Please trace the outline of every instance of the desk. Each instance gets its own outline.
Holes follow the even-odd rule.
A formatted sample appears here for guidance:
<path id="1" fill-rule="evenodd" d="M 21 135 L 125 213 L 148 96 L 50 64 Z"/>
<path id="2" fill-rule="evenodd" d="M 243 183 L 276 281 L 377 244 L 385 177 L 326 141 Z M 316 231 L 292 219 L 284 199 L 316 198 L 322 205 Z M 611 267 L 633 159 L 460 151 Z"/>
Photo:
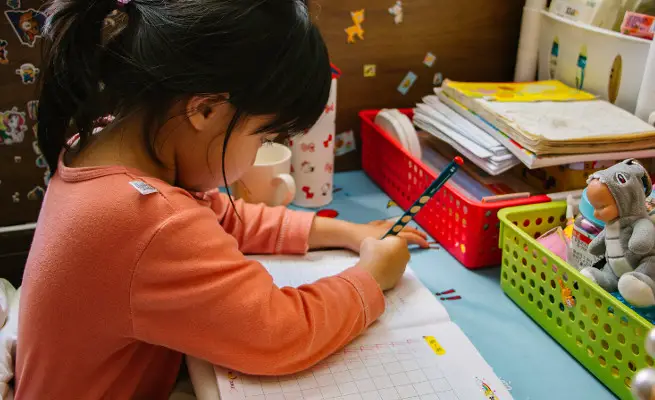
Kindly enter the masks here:
<path id="1" fill-rule="evenodd" d="M 473 271 L 465 268 L 445 250 L 439 249 L 412 250 L 411 266 L 420 279 L 433 293 L 453 289 L 463 299 L 443 302 L 453 321 L 462 329 L 499 376 L 512 387 L 511 392 L 515 400 L 600 400 L 617 399 L 612 393 L 563 349 L 504 294 L 499 283 L 500 267 Z M 387 208 L 389 199 L 362 171 L 336 174 L 334 185 L 335 189 L 334 200 L 327 208 L 338 211 L 338 218 L 362 223 L 378 219 L 385 219 L 402 214 L 402 210 L 394 206 Z"/>

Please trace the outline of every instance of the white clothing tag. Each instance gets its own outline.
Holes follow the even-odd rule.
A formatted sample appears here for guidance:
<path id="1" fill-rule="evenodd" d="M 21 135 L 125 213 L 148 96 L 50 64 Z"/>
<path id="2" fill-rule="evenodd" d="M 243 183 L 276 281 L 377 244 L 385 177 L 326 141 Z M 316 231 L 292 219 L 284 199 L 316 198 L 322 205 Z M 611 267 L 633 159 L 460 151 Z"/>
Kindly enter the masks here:
<path id="1" fill-rule="evenodd" d="M 132 181 L 128 183 L 135 188 L 141 195 L 147 195 L 158 192 L 158 190 L 150 185 L 142 181 Z"/>

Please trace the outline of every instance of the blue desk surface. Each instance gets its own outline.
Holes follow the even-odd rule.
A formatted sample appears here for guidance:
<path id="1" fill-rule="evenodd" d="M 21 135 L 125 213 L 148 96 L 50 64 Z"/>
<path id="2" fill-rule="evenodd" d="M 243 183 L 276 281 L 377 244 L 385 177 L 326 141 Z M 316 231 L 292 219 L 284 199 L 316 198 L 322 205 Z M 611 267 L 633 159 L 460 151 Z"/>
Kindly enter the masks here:
<path id="1" fill-rule="evenodd" d="M 562 348 L 505 295 L 499 284 L 500 268 L 496 267 L 476 271 L 468 270 L 443 249 L 412 250 L 411 266 L 422 281 L 433 293 L 453 289 L 463 299 L 443 302 L 452 320 L 463 330 L 501 379 L 511 386 L 511 392 L 515 400 L 544 400 L 548 399 L 569 400 L 596 400 L 617 399 L 611 392 Z M 338 211 L 338 218 L 362 223 L 378 219 L 385 219 L 402 214 L 402 210 L 394 206 L 387 208 L 389 199 L 362 171 L 336 174 L 334 185 L 335 189 L 334 201 L 324 208 Z"/>

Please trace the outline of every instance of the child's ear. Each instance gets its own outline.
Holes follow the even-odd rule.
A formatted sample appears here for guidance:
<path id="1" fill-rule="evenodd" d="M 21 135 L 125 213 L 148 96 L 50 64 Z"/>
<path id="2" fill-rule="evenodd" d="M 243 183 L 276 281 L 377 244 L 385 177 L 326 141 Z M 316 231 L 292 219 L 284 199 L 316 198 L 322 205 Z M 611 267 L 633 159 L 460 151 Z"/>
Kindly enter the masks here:
<path id="1" fill-rule="evenodd" d="M 230 98 L 228 94 L 219 95 L 210 97 L 206 96 L 194 96 L 187 101 L 186 110 L 187 117 L 192 126 L 198 131 L 204 130 L 210 126 L 215 125 L 215 118 L 222 115 L 227 115 L 231 105 L 226 101 Z"/>

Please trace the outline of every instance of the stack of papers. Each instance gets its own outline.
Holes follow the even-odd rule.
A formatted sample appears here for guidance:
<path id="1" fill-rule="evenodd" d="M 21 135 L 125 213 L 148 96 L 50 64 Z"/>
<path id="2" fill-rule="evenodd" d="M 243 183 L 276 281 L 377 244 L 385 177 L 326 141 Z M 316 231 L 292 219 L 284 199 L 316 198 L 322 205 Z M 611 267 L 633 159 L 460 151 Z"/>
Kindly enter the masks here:
<path id="1" fill-rule="evenodd" d="M 462 116 L 442 102 L 437 95 L 423 97 L 423 103 L 418 104 L 414 111 L 414 124 L 421 129 L 451 146 L 483 170 L 492 175 L 498 175 L 521 163 L 505 146 L 491 135 Z"/>
<path id="2" fill-rule="evenodd" d="M 496 139 L 501 143 L 526 166 L 531 169 L 581 162 L 612 160 L 620 160 L 628 158 L 646 158 L 655 157 L 655 149 L 647 149 L 634 151 L 628 150 L 618 150 L 611 152 L 548 155 L 539 155 L 527 149 L 511 138 L 504 132 L 479 115 L 448 95 L 444 91 L 435 91 L 439 99 L 453 110 L 473 124 L 483 130 Z"/>
<path id="3" fill-rule="evenodd" d="M 556 81 L 537 82 L 530 85 L 462 83 L 447 81 L 443 89 L 444 94 L 479 116 L 522 147 L 538 156 L 596 153 L 652 149 L 655 145 L 655 128 L 624 110 L 606 101 L 595 99 L 592 95 L 572 89 Z M 561 97 L 565 93 L 571 93 L 571 98 Z M 531 96 L 522 96 L 521 90 Z"/>

